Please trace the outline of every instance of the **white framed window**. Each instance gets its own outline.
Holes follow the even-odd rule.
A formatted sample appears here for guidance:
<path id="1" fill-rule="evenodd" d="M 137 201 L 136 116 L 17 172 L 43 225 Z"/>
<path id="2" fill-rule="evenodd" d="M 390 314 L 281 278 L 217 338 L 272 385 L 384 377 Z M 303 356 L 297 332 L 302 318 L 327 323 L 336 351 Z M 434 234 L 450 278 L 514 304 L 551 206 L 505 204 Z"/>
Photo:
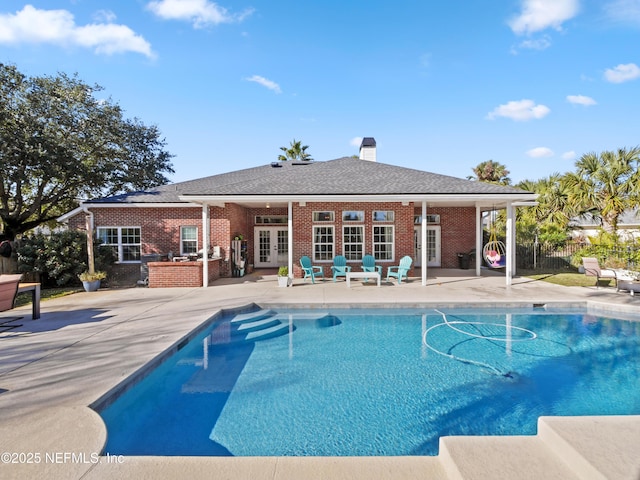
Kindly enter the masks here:
<path id="1" fill-rule="evenodd" d="M 426 216 L 426 223 L 429 224 L 440 224 L 440 215 L 438 214 L 430 214 Z M 414 224 L 419 225 L 417 224 L 421 224 L 422 220 L 422 216 L 420 215 L 415 215 L 414 218 Z"/>
<path id="2" fill-rule="evenodd" d="M 118 262 L 123 263 L 140 261 L 141 247 L 141 227 L 98 227 L 96 232 L 98 238 L 102 241 L 103 245 L 110 246 L 114 249 Z"/>
<path id="3" fill-rule="evenodd" d="M 343 211 L 342 214 L 342 220 L 344 221 L 355 222 L 353 221 L 359 222 L 363 222 L 364 220 L 364 211 Z"/>
<path id="4" fill-rule="evenodd" d="M 394 220 L 395 212 L 393 211 L 373 211 L 373 221 L 376 222 L 393 222 Z"/>
<path id="5" fill-rule="evenodd" d="M 198 230 L 196 226 L 180 226 L 180 249 L 181 255 L 197 254 L 198 250 Z"/>
<path id="6" fill-rule="evenodd" d="M 362 260 L 364 249 L 364 226 L 360 225 L 345 225 L 343 228 L 343 253 L 347 260 Z"/>
<path id="7" fill-rule="evenodd" d="M 379 225 L 373 226 L 373 254 L 376 260 L 394 260 L 394 227 L 391 225 Z"/>
<path id="8" fill-rule="evenodd" d="M 312 215 L 314 216 L 312 217 L 314 222 L 333 222 L 335 219 L 335 215 L 333 211 L 314 211 Z"/>
<path id="9" fill-rule="evenodd" d="M 334 257 L 334 226 L 313 226 L 313 256 L 314 261 L 331 261 Z"/>
<path id="10" fill-rule="evenodd" d="M 264 215 L 259 215 L 255 217 L 255 224 L 288 224 L 288 215 L 272 215 L 268 216 Z"/>

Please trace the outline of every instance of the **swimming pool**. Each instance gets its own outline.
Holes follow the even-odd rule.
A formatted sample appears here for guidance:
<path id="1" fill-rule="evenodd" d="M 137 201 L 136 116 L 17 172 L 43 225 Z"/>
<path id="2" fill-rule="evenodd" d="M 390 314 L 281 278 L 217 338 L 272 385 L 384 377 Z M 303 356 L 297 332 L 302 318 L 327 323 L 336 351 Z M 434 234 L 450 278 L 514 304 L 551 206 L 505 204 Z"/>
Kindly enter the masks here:
<path id="1" fill-rule="evenodd" d="M 592 316 L 584 311 L 453 309 L 391 309 L 349 309 L 260 311 L 223 316 L 100 413 L 108 427 L 107 451 L 111 454 L 142 455 L 329 455 L 438 455 L 438 437 L 446 435 L 535 435 L 537 418 L 543 415 L 640 415 L 640 322 Z"/>

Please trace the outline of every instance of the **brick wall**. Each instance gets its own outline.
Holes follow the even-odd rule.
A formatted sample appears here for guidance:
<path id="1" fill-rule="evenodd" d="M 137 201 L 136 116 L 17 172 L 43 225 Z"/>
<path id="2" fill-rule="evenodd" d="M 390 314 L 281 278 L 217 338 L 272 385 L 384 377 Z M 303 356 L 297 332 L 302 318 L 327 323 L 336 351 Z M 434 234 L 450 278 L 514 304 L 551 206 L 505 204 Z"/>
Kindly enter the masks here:
<path id="1" fill-rule="evenodd" d="M 432 207 L 427 210 L 427 215 L 436 214 L 440 215 L 441 237 L 441 268 L 458 268 L 459 264 L 457 254 L 462 252 L 466 253 L 475 247 L 475 233 L 476 225 L 475 214 L 476 210 L 475 207 Z M 421 208 L 416 208 L 415 215 L 421 215 Z"/>
<path id="2" fill-rule="evenodd" d="M 384 266 L 397 265 L 404 255 L 414 256 L 414 215 L 421 215 L 421 206 L 412 204 L 373 202 L 359 203 L 317 202 L 301 206 L 297 203 L 293 203 L 293 244 L 294 276 L 302 276 L 299 260 L 304 254 L 313 257 L 313 225 L 333 225 L 335 237 L 334 251 L 336 255 L 343 254 L 342 235 L 342 225 L 364 225 L 365 243 L 365 253 L 373 253 L 373 225 L 394 225 L 395 239 L 394 261 L 377 262 Z M 202 209 L 198 207 L 174 207 L 160 208 L 130 207 L 126 208 L 97 208 L 92 210 L 96 227 L 119 226 L 133 226 L 142 228 L 142 255 L 155 253 L 166 254 L 171 251 L 178 255 L 180 249 L 180 226 L 196 226 L 199 232 L 198 249 L 202 249 Z M 256 215 L 287 215 L 287 208 L 244 208 L 235 204 L 228 204 L 224 207 L 210 207 L 210 230 L 211 246 L 220 246 L 222 260 L 215 263 L 217 272 L 209 278 L 231 277 L 231 241 L 237 235 L 242 235 L 248 246 L 248 264 L 253 264 L 254 248 L 254 219 Z M 428 214 L 440 214 L 441 238 L 441 264 L 443 268 L 458 268 L 457 252 L 467 252 L 475 247 L 475 207 L 435 207 L 428 209 Z M 114 281 L 118 283 L 135 282 L 139 279 L 139 264 L 123 264 L 114 266 Z M 394 222 L 373 222 L 373 210 L 393 210 L 395 214 Z M 364 211 L 364 222 L 342 222 L 342 213 L 346 211 Z M 313 222 L 313 211 L 334 211 L 335 222 Z M 84 229 L 85 224 L 84 215 L 80 214 L 69 221 L 70 228 Z M 329 275 L 332 262 L 315 262 L 324 266 L 325 275 Z M 179 270 L 166 267 L 165 276 L 172 272 L 179 275 Z M 191 273 L 186 283 L 197 283 Z M 166 284 L 166 280 L 158 280 L 158 284 Z M 199 286 L 203 281 L 200 273 Z M 179 284 L 184 280 L 176 279 Z"/>
<path id="3" fill-rule="evenodd" d="M 319 202 L 315 203 L 306 203 L 305 207 L 295 203 L 293 207 L 293 225 L 294 237 L 293 242 L 294 274 L 297 278 L 303 276 L 299 261 L 300 257 L 306 255 L 313 259 L 313 225 L 334 225 L 334 255 L 344 255 L 342 233 L 344 225 L 364 225 L 364 254 L 373 254 L 373 225 L 394 225 L 395 245 L 394 259 L 390 261 L 378 261 L 377 263 L 383 266 L 383 272 L 386 272 L 386 267 L 398 264 L 401 258 L 406 255 L 414 256 L 413 236 L 413 222 L 414 208 L 412 203 L 405 206 L 400 203 L 366 202 L 359 203 L 355 202 L 338 203 L 334 202 Z M 373 222 L 373 211 L 391 210 L 395 212 L 394 222 Z M 313 222 L 313 211 L 333 211 L 335 215 L 335 222 Z M 364 222 L 351 222 L 342 220 L 342 211 L 364 211 Z M 320 262 L 314 261 L 315 265 L 323 266 L 325 276 L 330 276 L 332 261 Z M 360 261 L 352 263 L 359 265 Z M 414 273 L 410 270 L 410 275 Z"/>
<path id="4" fill-rule="evenodd" d="M 193 262 L 149 262 L 149 288 L 182 287 L 201 287 L 203 284 L 203 262 L 195 261 Z M 219 277 L 220 261 L 213 260 L 208 262 L 209 283 Z"/>

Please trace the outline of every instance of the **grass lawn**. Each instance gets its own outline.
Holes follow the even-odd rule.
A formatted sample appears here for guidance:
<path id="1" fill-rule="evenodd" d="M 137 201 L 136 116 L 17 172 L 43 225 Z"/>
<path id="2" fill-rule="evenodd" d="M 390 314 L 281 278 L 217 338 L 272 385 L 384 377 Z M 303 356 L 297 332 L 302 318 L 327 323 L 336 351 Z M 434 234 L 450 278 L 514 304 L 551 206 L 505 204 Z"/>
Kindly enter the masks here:
<path id="1" fill-rule="evenodd" d="M 593 287 L 596 283 L 595 277 L 589 277 L 584 274 L 575 272 L 551 272 L 529 271 L 519 271 L 518 274 L 524 276 L 537 280 L 545 281 L 551 283 L 566 286 L 586 286 Z M 612 279 L 601 279 L 599 285 L 602 286 L 611 286 Z"/>
<path id="2" fill-rule="evenodd" d="M 75 293 L 84 291 L 82 287 L 67 287 L 63 288 L 53 288 L 41 289 L 41 302 L 49 299 L 61 297 Z M 32 296 L 31 292 L 20 293 L 16 298 L 16 307 L 22 306 L 31 303 Z"/>

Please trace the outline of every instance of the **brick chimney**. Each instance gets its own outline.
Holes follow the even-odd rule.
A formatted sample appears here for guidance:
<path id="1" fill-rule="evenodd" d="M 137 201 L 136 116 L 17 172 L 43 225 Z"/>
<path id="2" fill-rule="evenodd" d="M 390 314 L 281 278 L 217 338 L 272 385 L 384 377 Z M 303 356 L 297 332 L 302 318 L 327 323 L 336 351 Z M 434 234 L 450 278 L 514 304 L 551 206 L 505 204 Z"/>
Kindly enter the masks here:
<path id="1" fill-rule="evenodd" d="M 376 162 L 376 140 L 372 137 L 364 137 L 361 144 L 359 158 L 365 160 Z"/>

